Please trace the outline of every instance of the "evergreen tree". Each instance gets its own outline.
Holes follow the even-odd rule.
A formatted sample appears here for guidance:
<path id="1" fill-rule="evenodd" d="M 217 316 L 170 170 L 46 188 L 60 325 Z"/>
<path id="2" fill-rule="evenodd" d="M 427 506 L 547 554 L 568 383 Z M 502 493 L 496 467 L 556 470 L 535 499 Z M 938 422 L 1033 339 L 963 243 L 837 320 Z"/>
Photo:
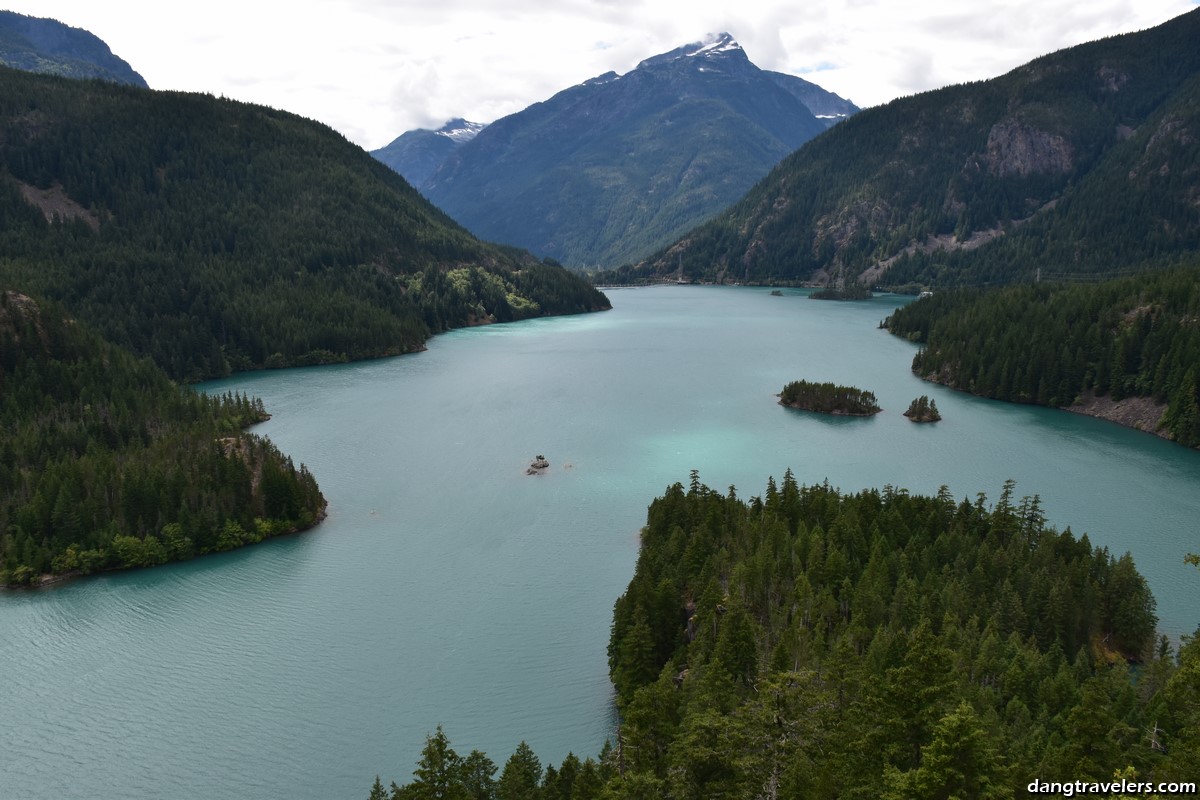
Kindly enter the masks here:
<path id="1" fill-rule="evenodd" d="M 414 772 L 415 779 L 405 787 L 405 798 L 415 800 L 467 800 L 471 797 L 464 783 L 464 767 L 463 760 L 451 747 L 448 739 L 439 725 L 435 733 L 426 737 L 421 757 Z"/>
<path id="2" fill-rule="evenodd" d="M 470 754 L 463 760 L 461 769 L 462 783 L 470 800 L 494 800 L 496 793 L 496 782 L 494 777 L 497 770 L 495 763 L 483 753 L 478 750 L 472 750 Z"/>
<path id="3" fill-rule="evenodd" d="M 507 761 L 497 784 L 497 796 L 499 800 L 537 800 L 541 797 L 540 788 L 543 770 L 540 761 L 526 742 L 522 741 Z"/>
<path id="4" fill-rule="evenodd" d="M 943 717 L 935 726 L 931 743 L 923 748 L 920 767 L 903 773 L 893 768 L 888 773 L 884 800 L 945 800 L 949 798 L 971 798 L 975 800 L 999 800 L 1012 794 L 1003 788 L 1005 776 L 1000 757 L 972 707 L 963 700 L 956 709 Z"/>

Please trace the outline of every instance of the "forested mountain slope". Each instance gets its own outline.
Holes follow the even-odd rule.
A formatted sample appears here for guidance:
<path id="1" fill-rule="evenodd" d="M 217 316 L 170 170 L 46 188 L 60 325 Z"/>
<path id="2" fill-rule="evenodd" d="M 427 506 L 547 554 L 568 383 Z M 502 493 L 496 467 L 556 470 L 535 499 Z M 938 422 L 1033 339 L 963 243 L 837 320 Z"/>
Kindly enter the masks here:
<path id="1" fill-rule="evenodd" d="M 623 76 L 608 72 L 489 125 L 469 142 L 453 150 L 419 189 L 442 209 L 482 238 L 517 245 L 575 267 L 612 266 L 647 255 L 733 202 L 783 157 L 827 128 L 831 122 L 857 110 L 852 104 L 800 78 L 760 70 L 729 34 L 721 34 L 647 59 Z M 807 104 L 811 104 L 826 118 L 818 120 Z"/>
<path id="2" fill-rule="evenodd" d="M 127 62 L 113 54 L 106 43 L 88 31 L 71 27 L 53 19 L 32 17 L 8 11 L 0 11 L 0 64 L 18 69 L 80 79 L 98 78 L 147 88 L 146 82 Z"/>
<path id="3" fill-rule="evenodd" d="M 148 91 L 99 82 L 78 82 L 0 68 L 0 282 L 59 301 L 111 341 L 151 357 L 175 379 L 201 379 L 251 367 L 317 363 L 419 350 L 430 333 L 465 324 L 607 308 L 607 299 L 577 277 L 518 252 L 481 243 L 418 195 L 402 178 L 323 125 L 283 112 L 203 95 Z"/>
<path id="4" fill-rule="evenodd" d="M 298 469 L 269 442 L 242 429 L 267 417 L 260 403 L 241 397 L 210 398 L 176 386 L 159 368 L 105 341 L 56 307 L 45 308 L 22 293 L 0 289 L 0 492 L 0 585 L 34 583 L 46 574 L 87 573 L 108 568 L 147 566 L 227 549 L 313 524 L 323 513 L 326 504 L 312 476 L 302 467 Z"/>
<path id="5" fill-rule="evenodd" d="M 643 280 L 666 276 L 736 281 L 864 281 L 871 284 L 1011 282 L 1035 276 L 1038 269 L 1054 273 L 1099 273 L 1129 268 L 1195 249 L 1200 242 L 1200 47 L 1200 9 L 1150 30 L 1106 39 L 1047 55 L 996 79 L 926 92 L 861 112 L 787 158 L 738 203 L 642 265 L 604 276 L 600 280 Z"/>

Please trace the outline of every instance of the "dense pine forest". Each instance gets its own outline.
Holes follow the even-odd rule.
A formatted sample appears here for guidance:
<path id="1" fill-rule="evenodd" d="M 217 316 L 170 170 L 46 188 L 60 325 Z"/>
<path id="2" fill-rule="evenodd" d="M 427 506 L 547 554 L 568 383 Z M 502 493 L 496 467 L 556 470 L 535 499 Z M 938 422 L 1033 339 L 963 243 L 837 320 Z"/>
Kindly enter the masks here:
<path id="1" fill-rule="evenodd" d="M 150 358 L 177 380 L 200 380 L 256 367 L 314 364 L 394 354 L 420 349 L 431 334 L 456 326 L 607 308 L 607 299 L 579 278 L 518 250 L 481 243 L 418 195 L 402 178 L 327 127 L 282 111 L 195 94 L 149 91 L 97 81 L 83 82 L 0 69 L 0 279 L 9 286 L 57 301 L 113 342 Z"/>
<path id="2" fill-rule="evenodd" d="M 6 434 L 0 438 L 0 584 L 32 584 L 46 575 L 85 574 L 103 569 L 148 566 L 227 549 L 312 525 L 323 514 L 325 501 L 307 469 L 297 468 L 269 442 L 242 429 L 267 417 L 261 403 L 241 396 L 209 397 L 177 386 L 156 366 L 106 342 L 53 306 L 44 307 L 23 294 L 0 290 L 0 425 Z"/>
<path id="3" fill-rule="evenodd" d="M 988 290 L 962 289 L 940 292 L 899 309 L 884 323 L 890 331 L 924 345 L 912 362 L 916 374 L 962 390 L 997 399 L 1062 407 L 1072 406 L 1084 396 L 1102 395 L 1118 401 L 1141 396 L 1156 403 L 1150 430 L 1160 429 L 1176 442 L 1193 447 L 1200 446 L 1200 268 L 1153 272 L 1097 284 L 1040 284 Z"/>
<path id="4" fill-rule="evenodd" d="M 1022 798 L 1034 778 L 1107 782 L 1116 774 L 1142 781 L 1194 780 L 1200 761 L 1200 640 L 1188 638 L 1176 658 L 1169 641 L 1155 638 L 1155 601 L 1128 554 L 1118 557 L 1069 532 L 1048 528 L 1037 496 L 1018 499 L 1010 482 L 995 501 L 913 496 L 894 487 L 847 495 L 827 485 L 800 487 L 790 473 L 749 501 L 703 486 L 694 472 L 688 487 L 676 484 L 650 506 L 635 575 L 615 608 L 608 656 L 622 718 L 618 738 L 595 761 L 569 756 L 560 767 L 543 768 L 523 745 L 500 770 L 481 753 L 459 758 L 442 731 L 430 737 L 412 781 L 387 793 L 378 781 L 370 798 L 447 797 L 480 798 L 896 798 Z"/>
<path id="5" fill-rule="evenodd" d="M 819 383 L 800 380 L 787 383 L 779 396 L 779 402 L 784 405 L 799 409 L 837 415 L 870 416 L 881 411 L 874 394 L 856 387 L 839 386 L 829 382 Z"/>

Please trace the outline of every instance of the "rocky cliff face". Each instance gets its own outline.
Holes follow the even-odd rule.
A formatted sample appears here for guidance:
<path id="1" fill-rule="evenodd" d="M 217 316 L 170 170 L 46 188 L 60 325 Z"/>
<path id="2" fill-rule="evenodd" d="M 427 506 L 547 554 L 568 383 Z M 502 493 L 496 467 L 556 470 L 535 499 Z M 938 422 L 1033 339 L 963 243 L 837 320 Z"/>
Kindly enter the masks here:
<path id="1" fill-rule="evenodd" d="M 1069 141 L 1062 136 L 1039 130 L 1017 119 L 1008 119 L 995 124 L 989 132 L 985 160 L 989 171 L 995 176 L 1004 177 L 1013 175 L 1026 176 L 1037 173 L 1069 173 L 1073 167 L 1073 148 Z"/>

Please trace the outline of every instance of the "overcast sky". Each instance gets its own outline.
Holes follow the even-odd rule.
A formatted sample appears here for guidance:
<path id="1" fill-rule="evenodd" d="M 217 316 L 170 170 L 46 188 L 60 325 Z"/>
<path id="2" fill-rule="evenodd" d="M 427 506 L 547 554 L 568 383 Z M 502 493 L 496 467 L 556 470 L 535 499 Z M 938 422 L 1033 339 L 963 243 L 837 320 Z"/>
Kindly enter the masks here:
<path id="1" fill-rule="evenodd" d="M 654 0 L 324 0 L 270 0 L 207 0 L 203 3 L 168 3 L 145 0 L 10 0 L 4 7 L 24 14 L 53 18 L 96 34 L 145 78 L 152 88 L 201 91 L 281 108 L 325 122 L 367 149 L 378 148 L 409 128 L 438 126 L 453 116 L 487 123 L 605 71 L 628 72 L 642 59 L 720 31 L 730 31 L 759 67 L 798 74 L 864 107 L 947 84 L 996 76 L 1049 51 L 1114 34 L 1150 27 L 1195 8 L 1200 0 L 1002 0 L 977 4 L 955 0 L 793 0 Z"/>

